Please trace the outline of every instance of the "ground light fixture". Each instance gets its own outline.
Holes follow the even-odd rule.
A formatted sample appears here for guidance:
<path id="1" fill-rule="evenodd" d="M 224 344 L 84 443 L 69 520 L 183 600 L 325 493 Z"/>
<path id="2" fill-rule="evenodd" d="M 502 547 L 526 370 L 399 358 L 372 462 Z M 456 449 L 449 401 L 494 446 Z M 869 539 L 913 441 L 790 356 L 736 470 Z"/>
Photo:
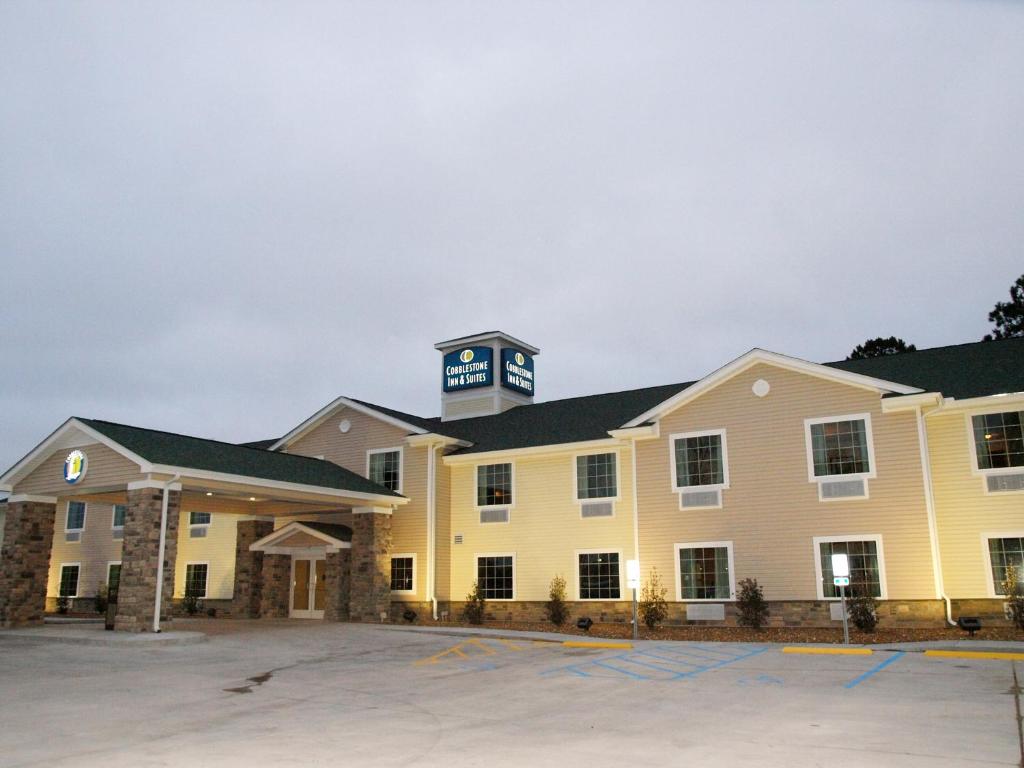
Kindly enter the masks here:
<path id="1" fill-rule="evenodd" d="M 417 613 L 413 610 L 411 608 L 407 608 L 402 615 L 405 620 L 409 623 L 414 623 L 417 617 Z"/>
<path id="2" fill-rule="evenodd" d="M 590 617 L 581 617 L 576 624 L 579 629 L 589 632 L 594 622 Z"/>
<path id="3" fill-rule="evenodd" d="M 960 616 L 957 621 L 957 626 L 964 631 L 969 632 L 969 637 L 973 637 L 975 633 L 983 627 L 979 617 L 972 617 Z"/>

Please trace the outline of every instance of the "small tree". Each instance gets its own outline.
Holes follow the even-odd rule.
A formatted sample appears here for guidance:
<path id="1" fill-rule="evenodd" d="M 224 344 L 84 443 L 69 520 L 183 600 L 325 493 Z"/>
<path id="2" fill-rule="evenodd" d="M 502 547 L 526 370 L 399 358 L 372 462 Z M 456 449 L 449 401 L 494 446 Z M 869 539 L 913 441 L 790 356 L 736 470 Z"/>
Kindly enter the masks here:
<path id="1" fill-rule="evenodd" d="M 1010 302 L 997 302 L 987 317 L 994 327 L 992 333 L 984 336 L 983 340 L 1004 339 L 1024 336 L 1024 275 L 1021 275 L 1009 289 Z"/>
<path id="2" fill-rule="evenodd" d="M 182 604 L 186 612 L 190 616 L 195 616 L 201 609 L 201 600 L 194 586 L 190 584 L 186 588 Z"/>
<path id="3" fill-rule="evenodd" d="M 98 586 L 94 602 L 94 606 L 97 613 L 102 615 L 106 613 L 108 602 L 108 590 L 107 585 L 102 583 Z"/>
<path id="4" fill-rule="evenodd" d="M 58 596 L 56 603 L 56 608 L 58 613 L 62 615 L 67 614 L 70 608 L 70 599 L 65 596 Z"/>
<path id="5" fill-rule="evenodd" d="M 557 626 L 562 626 L 569 617 L 568 606 L 566 602 L 566 583 L 564 578 L 560 576 L 556 576 L 551 580 L 549 594 L 549 600 L 545 607 L 545 611 L 550 622 Z"/>
<path id="6" fill-rule="evenodd" d="M 850 619 L 859 630 L 866 633 L 873 632 L 878 622 L 876 600 L 867 586 L 862 584 L 857 584 L 851 589 L 852 595 L 847 602 L 847 608 Z"/>
<path id="7" fill-rule="evenodd" d="M 864 359 L 915 351 L 917 347 L 913 344 L 907 344 L 903 339 L 892 336 L 886 338 L 876 337 L 856 346 L 846 360 Z"/>
<path id="8" fill-rule="evenodd" d="M 485 610 L 486 602 L 478 583 L 474 581 L 470 593 L 467 595 L 466 600 L 462 613 L 462 618 L 470 624 L 479 625 L 483 623 L 485 616 Z"/>
<path id="9" fill-rule="evenodd" d="M 769 612 L 768 605 L 764 598 L 762 587 L 758 583 L 756 579 L 747 578 L 740 581 L 738 585 L 739 589 L 736 604 L 739 615 L 738 620 L 740 625 L 758 629 L 766 623 Z"/>
<path id="10" fill-rule="evenodd" d="M 1024 589 L 1020 581 L 1020 574 L 1018 568 L 1013 565 L 1007 565 L 1002 586 L 1011 620 L 1017 628 L 1024 629 Z"/>
<path id="11" fill-rule="evenodd" d="M 649 629 L 653 629 L 667 618 L 668 612 L 668 607 L 665 597 L 667 589 L 662 586 L 656 568 L 652 568 L 649 578 L 645 582 L 641 592 L 638 608 L 641 619 Z"/>

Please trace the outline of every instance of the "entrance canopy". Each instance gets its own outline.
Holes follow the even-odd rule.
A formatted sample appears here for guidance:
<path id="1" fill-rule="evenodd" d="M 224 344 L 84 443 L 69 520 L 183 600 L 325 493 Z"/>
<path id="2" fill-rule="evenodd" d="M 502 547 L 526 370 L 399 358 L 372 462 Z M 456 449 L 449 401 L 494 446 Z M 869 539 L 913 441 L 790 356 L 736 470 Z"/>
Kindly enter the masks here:
<path id="1" fill-rule="evenodd" d="M 325 552 L 333 552 L 351 548 L 352 530 L 345 525 L 316 522 L 303 522 L 297 521 L 288 524 L 250 545 L 250 551 L 263 552 L 269 554 L 292 554 L 298 551 L 321 550 Z"/>
<path id="2" fill-rule="evenodd" d="M 207 508 L 222 508 L 226 512 L 267 515 L 336 510 L 357 507 L 394 507 L 408 503 L 408 499 L 347 469 L 324 460 L 85 418 L 71 418 L 0 478 L 0 492 L 10 492 L 12 502 L 21 498 L 39 501 L 86 495 L 103 497 L 109 502 L 120 503 L 129 488 L 169 482 L 186 494 L 203 499 Z"/>

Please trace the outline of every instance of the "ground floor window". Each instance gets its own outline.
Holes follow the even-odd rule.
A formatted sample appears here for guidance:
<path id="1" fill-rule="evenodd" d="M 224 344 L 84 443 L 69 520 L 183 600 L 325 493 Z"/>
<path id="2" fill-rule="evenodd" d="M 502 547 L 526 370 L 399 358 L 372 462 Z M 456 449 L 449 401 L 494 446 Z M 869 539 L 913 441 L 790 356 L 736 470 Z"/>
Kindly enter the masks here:
<path id="1" fill-rule="evenodd" d="M 205 598 L 207 593 L 208 569 L 209 567 L 207 563 L 186 563 L 185 582 L 185 594 L 199 598 Z"/>
<path id="2" fill-rule="evenodd" d="M 412 592 L 414 589 L 414 581 L 415 561 L 413 555 L 401 555 L 391 557 L 391 591 L 400 592 Z"/>
<path id="3" fill-rule="evenodd" d="M 59 590 L 59 596 L 73 598 L 78 596 L 78 591 L 80 568 L 79 564 L 68 564 L 61 567 Z"/>
<path id="4" fill-rule="evenodd" d="M 121 563 L 109 563 L 107 581 L 108 595 L 112 596 L 115 595 L 118 590 L 121 570 Z"/>
<path id="5" fill-rule="evenodd" d="M 618 600 L 620 596 L 619 554 L 614 552 L 603 553 L 582 553 L 578 554 L 579 590 L 579 597 L 584 600 L 591 599 Z"/>
<path id="6" fill-rule="evenodd" d="M 678 558 L 680 593 L 680 600 L 729 600 L 732 596 L 731 544 L 727 542 L 722 543 L 686 544 L 677 546 Z"/>
<path id="7" fill-rule="evenodd" d="M 510 600 L 514 598 L 514 557 L 510 555 L 486 555 L 477 557 L 477 581 L 482 596 L 487 600 Z"/>
<path id="8" fill-rule="evenodd" d="M 988 539 L 988 546 L 993 583 L 994 595 L 1006 595 L 1004 585 L 1007 575 L 1007 569 L 1012 566 L 1016 568 L 1018 581 L 1024 583 L 1024 537 L 1011 537 L 1007 538 L 994 538 Z"/>
<path id="9" fill-rule="evenodd" d="M 847 554 L 849 559 L 850 575 L 850 585 L 847 595 L 865 593 L 877 598 L 882 598 L 879 541 L 874 539 L 843 541 L 822 541 L 818 544 L 820 561 L 822 594 L 824 598 L 840 598 L 840 589 L 833 584 L 831 554 Z"/>

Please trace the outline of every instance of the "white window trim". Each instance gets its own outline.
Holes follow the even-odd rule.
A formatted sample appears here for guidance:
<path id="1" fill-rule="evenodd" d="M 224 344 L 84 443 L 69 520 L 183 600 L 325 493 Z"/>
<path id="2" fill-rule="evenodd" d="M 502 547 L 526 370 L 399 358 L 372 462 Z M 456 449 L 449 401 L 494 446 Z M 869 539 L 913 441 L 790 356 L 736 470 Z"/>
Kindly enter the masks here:
<path id="1" fill-rule="evenodd" d="M 402 493 L 404 486 L 404 447 L 400 446 L 391 448 L 369 449 L 366 452 L 366 478 L 370 479 L 370 463 L 372 455 L 397 452 L 399 455 L 399 486 L 395 492 Z"/>
<path id="2" fill-rule="evenodd" d="M 485 598 L 489 602 L 511 602 L 516 600 L 518 592 L 518 586 L 517 582 L 518 576 L 516 552 L 499 552 L 495 553 L 475 553 L 474 556 L 473 582 L 479 582 L 479 559 L 483 557 L 511 557 L 513 574 L 512 593 L 512 598 Z"/>
<path id="3" fill-rule="evenodd" d="M 116 506 L 124 506 L 126 509 L 126 516 L 127 514 L 127 505 L 113 504 L 111 508 L 111 527 L 112 531 L 123 531 L 124 525 L 115 525 L 116 515 Z"/>
<path id="4" fill-rule="evenodd" d="M 675 433 L 671 434 L 668 441 L 669 451 L 670 475 L 673 492 L 681 494 L 685 492 L 704 492 L 716 490 L 724 490 L 730 488 L 730 480 L 726 428 Z M 677 474 L 675 442 L 680 439 L 700 437 L 710 435 L 718 435 L 721 439 L 723 474 L 723 482 L 716 484 L 685 486 L 679 486 Z"/>
<path id="5" fill-rule="evenodd" d="M 873 444 L 873 433 L 870 413 L 850 414 L 804 419 L 805 447 L 809 483 L 819 484 L 819 500 L 826 501 L 821 496 L 820 484 L 824 482 L 836 482 L 859 479 L 868 480 L 876 477 L 877 466 Z M 865 473 L 856 473 L 816 476 L 814 470 L 811 429 L 812 425 L 855 420 L 863 420 L 865 425 L 865 435 L 867 446 L 869 466 L 869 471 Z M 837 499 L 827 499 L 827 501 L 853 501 L 868 498 L 868 484 L 865 482 L 865 497 L 844 497 Z"/>
<path id="6" fill-rule="evenodd" d="M 81 562 L 62 562 L 58 571 L 57 592 L 57 598 L 64 597 L 68 599 L 77 599 L 80 592 L 83 574 L 82 569 Z M 78 577 L 76 581 L 76 590 L 74 595 L 69 595 L 63 596 L 60 594 L 63 571 L 64 567 L 77 567 L 78 571 Z"/>
<path id="7" fill-rule="evenodd" d="M 888 600 L 888 595 L 885 562 L 883 543 L 883 538 L 881 534 L 847 534 L 849 535 L 812 537 L 816 580 L 816 592 L 818 601 L 835 602 L 841 601 L 841 597 L 830 598 L 824 596 L 822 577 L 823 579 L 820 555 L 820 544 L 825 543 L 860 541 L 874 541 L 876 545 L 879 571 L 880 593 L 878 600 Z"/>
<path id="8" fill-rule="evenodd" d="M 991 556 L 988 544 L 990 539 L 1017 538 L 1024 538 L 1024 530 L 1006 532 L 981 532 L 981 543 L 983 555 L 983 562 L 986 568 L 985 577 L 987 596 L 992 599 L 1007 600 L 1006 596 L 997 594 L 995 590 L 995 586 L 993 578 Z"/>
<path id="9" fill-rule="evenodd" d="M 197 597 L 200 599 L 208 599 L 210 570 L 210 561 L 186 561 L 185 565 L 183 589 L 182 595 L 184 596 L 188 586 L 188 566 L 193 565 L 206 565 L 206 579 L 204 585 L 203 595 Z"/>
<path id="10" fill-rule="evenodd" d="M 198 528 L 209 528 L 212 524 L 213 517 L 211 512 L 209 512 L 202 510 L 189 510 L 188 515 L 189 524 L 188 526 L 190 530 Z M 193 513 L 210 515 L 210 521 L 207 523 L 192 523 L 192 515 Z"/>
<path id="11" fill-rule="evenodd" d="M 121 566 L 123 561 L 108 561 L 106 571 L 106 582 L 103 584 L 109 588 L 110 580 L 110 570 L 112 566 L 116 565 Z"/>
<path id="12" fill-rule="evenodd" d="M 391 590 L 391 594 L 404 595 L 414 595 L 417 591 L 417 557 L 416 553 L 397 553 L 390 556 L 390 560 L 408 558 L 412 560 L 412 588 L 409 590 Z M 390 581 L 390 562 L 389 560 L 389 583 Z"/>
<path id="13" fill-rule="evenodd" d="M 610 547 L 602 548 L 580 549 L 574 551 L 574 569 L 575 591 L 576 600 L 580 602 L 598 602 L 621 601 L 626 599 L 626 567 L 622 549 Z M 580 567 L 579 557 L 585 554 L 617 554 L 619 563 L 619 598 L 581 598 Z"/>
<path id="14" fill-rule="evenodd" d="M 615 503 L 621 499 L 621 479 L 620 450 L 603 450 L 591 450 L 574 453 L 571 458 L 572 464 L 572 494 L 575 502 L 580 508 L 580 513 L 582 517 L 582 505 L 589 503 L 599 503 L 612 502 L 613 518 L 615 514 Z M 614 454 L 615 460 L 615 477 L 616 495 L 612 496 L 589 498 L 583 499 L 579 498 L 578 475 L 578 458 L 586 456 L 606 454 Z"/>
<path id="15" fill-rule="evenodd" d="M 516 462 L 510 460 L 508 461 L 497 461 L 483 462 L 473 465 L 473 477 L 474 481 L 472 485 L 473 499 L 475 510 L 500 509 L 506 508 L 510 510 L 508 523 L 511 521 L 511 510 L 513 510 L 518 497 L 518 491 L 516 485 Z M 483 466 L 491 466 L 505 464 L 510 465 L 510 478 L 512 498 L 512 502 L 508 504 L 484 505 L 477 504 L 479 487 L 479 468 Z"/>
<path id="16" fill-rule="evenodd" d="M 733 541 L 691 542 L 678 543 L 674 544 L 675 597 L 677 602 L 686 603 L 716 603 L 735 602 L 736 596 L 736 576 L 734 564 L 734 558 Z M 726 548 L 727 552 L 729 575 L 729 598 L 710 598 L 684 599 L 682 595 L 682 580 L 680 556 L 681 549 Z"/>
<path id="17" fill-rule="evenodd" d="M 65 514 L 65 533 L 85 532 L 84 531 L 88 517 L 89 505 L 87 502 L 78 502 L 77 500 L 71 499 L 66 503 Z M 83 504 L 83 514 L 81 527 L 77 528 L 68 528 L 68 519 L 70 512 L 70 504 L 73 502 Z M 68 542 L 71 543 L 79 543 L 77 542 Z"/>
<path id="18" fill-rule="evenodd" d="M 985 469 L 980 469 L 978 461 L 977 443 L 973 426 L 973 416 L 1020 411 L 1024 411 L 1024 406 L 1007 409 L 1007 406 L 971 410 L 965 413 L 965 421 L 970 449 L 970 464 L 972 475 L 981 478 L 984 495 L 992 496 L 1003 496 L 1024 493 L 1024 490 L 1016 491 L 1001 491 L 993 492 L 988 489 L 987 478 L 991 476 L 1020 474 L 1024 473 L 1024 467 L 1016 467 Z"/>

